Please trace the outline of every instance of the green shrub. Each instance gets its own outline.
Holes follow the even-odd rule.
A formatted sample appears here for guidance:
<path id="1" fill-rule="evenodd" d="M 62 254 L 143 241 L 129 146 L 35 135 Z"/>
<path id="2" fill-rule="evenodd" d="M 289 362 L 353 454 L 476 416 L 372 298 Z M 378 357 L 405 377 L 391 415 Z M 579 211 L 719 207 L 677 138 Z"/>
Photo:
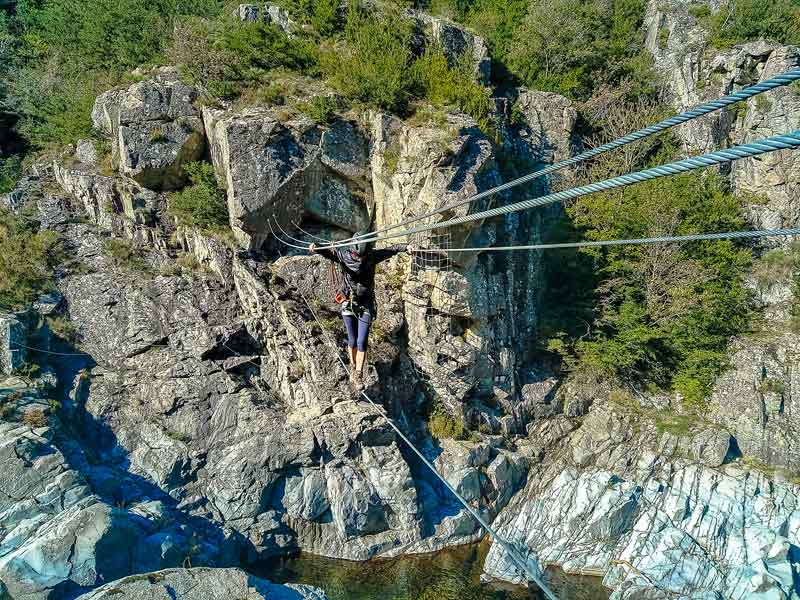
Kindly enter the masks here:
<path id="1" fill-rule="evenodd" d="M 562 294 L 558 299 L 550 295 L 545 325 L 555 322 L 565 328 L 557 339 L 570 364 L 618 382 L 638 382 L 679 391 L 689 406 L 700 408 L 726 362 L 726 348 L 731 337 L 746 330 L 751 312 L 751 295 L 744 283 L 751 263 L 750 252 L 727 241 L 671 245 L 624 246 L 581 251 L 586 258 L 572 274 L 570 264 L 553 265 L 553 277 L 563 274 L 575 289 L 557 289 Z M 743 227 L 740 200 L 726 191 L 717 177 L 707 173 L 676 176 L 630 187 L 615 192 L 585 196 L 567 211 L 584 238 L 598 240 L 732 230 Z M 653 162 L 667 162 L 661 154 Z"/>
<path id="2" fill-rule="evenodd" d="M 186 165 L 184 169 L 191 181 L 191 186 L 169 195 L 169 210 L 171 215 L 176 218 L 179 224 L 212 231 L 226 227 L 228 223 L 228 210 L 224 192 L 219 186 L 211 164 L 200 162 L 194 162 Z"/>
<path id="3" fill-rule="evenodd" d="M 207 16 L 219 13 L 224 4 L 216 0 L 197 0 L 186 2 L 171 0 L 130 0 L 123 2 L 116 0 L 19 0 L 12 24 L 3 26 L 16 33 L 12 60 L 0 62 L 13 65 L 7 77 L 11 109 L 23 117 L 17 129 L 36 147 L 44 148 L 50 145 L 71 143 L 91 133 L 90 113 L 95 97 L 101 92 L 121 82 L 127 70 L 159 59 L 177 18 L 191 14 Z"/>
<path id="4" fill-rule="evenodd" d="M 270 71 L 277 69 L 286 69 L 308 74 L 316 73 L 318 59 L 316 46 L 313 42 L 301 36 L 290 38 L 275 25 L 262 21 L 245 23 L 225 15 L 215 20 L 189 18 L 179 21 L 174 30 L 172 43 L 167 53 L 171 61 L 178 66 L 189 81 L 205 85 L 215 95 L 224 98 L 233 98 L 249 88 L 261 89 L 270 79 Z"/>
<path id="5" fill-rule="evenodd" d="M 414 62 L 411 71 L 411 77 L 418 96 L 426 99 L 437 107 L 454 107 L 472 116 L 485 131 L 490 131 L 493 127 L 491 117 L 494 107 L 489 90 L 476 83 L 468 60 L 461 61 L 453 68 L 448 67 L 447 59 L 440 49 L 429 49 Z M 470 53 L 466 52 L 462 56 L 468 59 Z"/>
<path id="6" fill-rule="evenodd" d="M 326 123 L 331 121 L 338 107 L 338 103 L 335 97 L 327 96 L 316 96 L 307 102 L 298 102 L 295 107 L 304 113 L 316 123 Z"/>
<path id="7" fill-rule="evenodd" d="M 293 17 L 303 23 L 310 24 L 322 37 L 328 37 L 335 33 L 339 24 L 339 14 L 340 0 L 284 0 L 280 3 L 289 10 Z"/>
<path id="8" fill-rule="evenodd" d="M 718 48 L 725 48 L 752 40 L 766 39 L 785 44 L 795 45 L 800 44 L 800 4 L 794 0 L 728 0 L 714 15 L 702 14 L 711 30 L 711 44 Z"/>
<path id="9" fill-rule="evenodd" d="M 711 16 L 711 9 L 707 4 L 703 3 L 698 3 L 696 4 L 691 4 L 688 9 L 689 14 L 695 18 L 700 20 L 705 19 Z"/>
<path id="10" fill-rule="evenodd" d="M 410 45 L 412 30 L 412 22 L 404 18 L 396 8 L 386 7 L 384 14 L 378 15 L 367 11 L 355 2 L 350 3 L 342 42 L 330 45 L 322 51 L 320 65 L 330 84 L 346 98 L 389 110 L 400 110 L 408 98 L 408 69 L 411 57 Z"/>
<path id="11" fill-rule="evenodd" d="M 225 200 L 225 192 L 219 187 L 212 165 L 202 162 L 188 163 L 184 168 L 192 184 L 179 192 L 170 193 L 169 200 L 169 210 L 171 215 L 176 218 L 179 224 L 211 231 L 226 227 L 228 223 L 228 206 Z"/>
<path id="12" fill-rule="evenodd" d="M 642 28 L 645 3 L 641 0 L 554 0 L 547 2 L 531 2 L 527 15 L 515 29 L 503 59 L 509 70 L 527 86 L 543 90 L 556 92 L 578 99 L 587 99 L 596 90 L 604 85 L 619 85 L 623 82 L 637 93 L 646 92 L 651 86 L 653 76 L 650 59 L 646 57 Z"/>
<path id="13" fill-rule="evenodd" d="M 464 427 L 462 422 L 450 415 L 442 405 L 437 403 L 428 418 L 428 429 L 432 436 L 437 439 L 464 439 Z"/>
<path id="14" fill-rule="evenodd" d="M 63 258 L 62 248 L 57 234 L 50 231 L 39 232 L 31 222 L 15 217 L 5 209 L 0 209 L 0 307 L 14 309 L 22 308 L 43 293 L 50 291 L 53 287 L 54 270 Z"/>
<path id="15" fill-rule="evenodd" d="M 5 158 L 0 158 L 0 194 L 4 194 L 13 190 L 21 175 L 21 158 L 15 155 Z"/>
<path id="16" fill-rule="evenodd" d="M 302 38 L 290 38 L 279 28 L 273 24 L 263 21 L 247 23 L 226 19 L 214 40 L 214 47 L 227 52 L 235 58 L 235 62 L 228 67 L 241 79 L 247 80 L 253 70 L 267 71 L 280 67 L 303 73 L 313 72 L 316 68 L 317 59 L 315 46 L 310 42 Z"/>

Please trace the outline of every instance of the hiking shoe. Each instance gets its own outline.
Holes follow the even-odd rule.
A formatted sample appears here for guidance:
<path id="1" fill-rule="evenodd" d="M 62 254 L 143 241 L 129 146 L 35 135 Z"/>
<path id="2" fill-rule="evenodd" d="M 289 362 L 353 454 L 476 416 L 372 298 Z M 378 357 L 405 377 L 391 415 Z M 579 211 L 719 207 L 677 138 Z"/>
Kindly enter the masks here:
<path id="1" fill-rule="evenodd" d="M 363 390 L 364 388 L 363 376 L 361 372 L 353 370 L 351 377 L 351 381 L 355 389 L 359 391 Z"/>

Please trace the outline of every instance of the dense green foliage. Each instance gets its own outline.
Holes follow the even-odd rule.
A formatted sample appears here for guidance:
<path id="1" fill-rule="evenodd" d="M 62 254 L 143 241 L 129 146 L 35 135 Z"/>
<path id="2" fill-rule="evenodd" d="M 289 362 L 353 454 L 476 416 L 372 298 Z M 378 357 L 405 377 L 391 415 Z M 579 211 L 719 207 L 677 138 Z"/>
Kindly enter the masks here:
<path id="1" fill-rule="evenodd" d="M 355 3 L 351 3 L 347 16 L 343 39 L 329 47 L 322 54 L 321 67 L 332 85 L 347 98 L 365 102 L 386 109 L 397 109 L 407 100 L 408 70 L 411 60 L 411 21 L 401 18 L 399 11 L 390 9 L 381 15 L 367 10 Z"/>
<path id="2" fill-rule="evenodd" d="M 18 179 L 19 179 L 21 172 L 21 160 L 19 156 L 12 156 L 4 159 L 0 157 L 0 194 L 4 194 L 13 190 Z"/>
<path id="3" fill-rule="evenodd" d="M 495 82 L 506 86 L 510 80 L 536 89 L 556 92 L 578 99 L 586 99 L 604 86 L 627 86 L 631 95 L 649 91 L 651 84 L 650 60 L 645 56 L 642 26 L 645 4 L 644 0 L 432 0 L 428 5 L 432 11 L 463 22 L 475 29 L 487 42 L 492 53 Z"/>
<path id="4" fill-rule="evenodd" d="M 550 291 L 562 293 L 557 305 L 575 303 L 559 322 L 573 330 L 557 332 L 549 347 L 563 353 L 574 368 L 585 369 L 621 382 L 650 384 L 680 391 L 688 402 L 699 406 L 724 363 L 728 339 L 746 329 L 750 315 L 751 297 L 743 281 L 750 265 L 750 252 L 725 241 L 672 245 L 637 245 L 585 250 L 582 258 L 575 258 L 579 271 L 567 274 L 568 279 Z M 583 197 L 567 212 L 586 238 L 595 240 L 672 235 L 741 229 L 740 199 L 725 191 L 719 179 L 710 173 L 682 175 L 628 187 L 623 190 Z M 550 262 L 548 277 L 558 279 L 566 266 Z M 575 275 L 597 273 L 589 285 Z"/>
<path id="5" fill-rule="evenodd" d="M 16 35 L 13 50 L 14 71 L 9 78 L 9 105 L 23 116 L 19 131 L 36 147 L 72 142 L 91 133 L 89 114 L 95 97 L 99 92 L 121 81 L 128 70 L 158 59 L 170 40 L 172 28 L 182 15 L 209 15 L 221 10 L 222 3 L 217 0 L 127 0 L 22 0 L 18 3 L 15 21 L 6 28 Z"/>
<path id="6" fill-rule="evenodd" d="M 16 217 L 7 211 L 0 208 L 0 307 L 8 309 L 17 309 L 32 301 L 39 295 L 50 290 L 53 285 L 54 271 L 62 257 L 58 235 L 49 231 L 39 232 L 36 224 L 24 218 Z"/>
<path id="7" fill-rule="evenodd" d="M 715 47 L 722 48 L 757 39 L 767 39 L 786 44 L 800 45 L 800 2 L 796 0 L 728 0 L 713 15 L 706 4 L 696 4 L 689 9 L 711 32 L 711 42 Z"/>
<path id="8" fill-rule="evenodd" d="M 191 180 L 191 185 L 178 192 L 172 193 L 169 198 L 169 212 L 177 219 L 180 224 L 197 227 L 207 230 L 215 230 L 228 224 L 228 211 L 224 193 L 218 186 L 213 168 L 209 163 L 195 162 L 187 165 L 183 168 Z"/>
<path id="9" fill-rule="evenodd" d="M 494 106 L 489 90 L 475 82 L 471 64 L 467 61 L 462 61 L 452 68 L 448 66 L 448 61 L 440 49 L 428 49 L 411 67 L 411 81 L 417 96 L 425 99 L 436 107 L 454 107 L 463 112 L 472 116 L 486 132 L 493 126 L 490 119 Z"/>

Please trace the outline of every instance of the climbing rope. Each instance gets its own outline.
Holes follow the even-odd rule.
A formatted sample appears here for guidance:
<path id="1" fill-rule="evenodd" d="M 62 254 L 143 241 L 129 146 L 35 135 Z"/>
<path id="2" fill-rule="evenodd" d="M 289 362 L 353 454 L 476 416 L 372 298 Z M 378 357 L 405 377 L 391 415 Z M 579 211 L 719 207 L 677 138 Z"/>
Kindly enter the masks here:
<path id="1" fill-rule="evenodd" d="M 488 190 L 449 204 L 423 214 L 408 218 L 398 223 L 365 235 L 353 237 L 344 241 L 356 243 L 363 238 L 381 234 L 471 203 L 523 184 L 607 152 L 613 150 L 734 104 L 770 90 L 787 85 L 800 79 L 800 68 L 795 68 L 784 73 L 716 100 L 703 104 L 677 115 L 582 153 Z"/>
<path id="2" fill-rule="evenodd" d="M 27 349 L 38 353 L 42 353 L 51 355 L 62 356 L 80 356 L 91 357 L 91 355 L 84 353 L 69 353 L 55 352 L 47 350 L 40 348 L 30 346 L 13 341 L 10 342 L 10 344 L 19 348 Z"/>
<path id="3" fill-rule="evenodd" d="M 361 241 L 373 242 L 387 240 L 427 231 L 454 226 L 465 223 L 529 209 L 572 199 L 589 194 L 618 188 L 637 183 L 690 171 L 749 157 L 753 157 L 780 150 L 791 149 L 800 146 L 800 129 L 793 132 L 738 146 L 632 173 L 536 198 L 529 199 L 508 205 L 409 229 L 379 237 L 372 237 Z M 352 246 L 359 242 L 343 241 L 322 247 L 328 249 L 338 247 Z"/>
<path id="4" fill-rule="evenodd" d="M 487 532 L 496 542 L 500 544 L 520 571 L 531 581 L 535 583 L 550 600 L 558 600 L 557 596 L 549 589 L 537 572 L 538 568 L 529 565 L 514 546 L 506 540 L 493 528 L 482 517 L 446 480 L 435 467 L 403 432 L 386 413 L 384 409 L 372 399 L 364 390 L 360 390 L 360 395 L 364 397 L 369 403 L 407 445 Z M 330 334 L 323 325 L 316 312 L 301 290 L 296 288 L 327 341 L 332 347 L 336 356 L 346 373 L 348 369 L 335 343 Z"/>

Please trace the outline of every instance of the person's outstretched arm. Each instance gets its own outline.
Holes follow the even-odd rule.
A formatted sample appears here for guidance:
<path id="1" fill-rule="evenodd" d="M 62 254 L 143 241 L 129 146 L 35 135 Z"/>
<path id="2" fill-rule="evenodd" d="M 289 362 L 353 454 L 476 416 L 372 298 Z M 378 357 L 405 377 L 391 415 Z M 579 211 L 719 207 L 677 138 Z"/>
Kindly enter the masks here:
<path id="1" fill-rule="evenodd" d="M 317 254 L 327 259 L 335 262 L 339 262 L 339 258 L 337 253 L 330 249 L 317 249 L 316 244 L 312 243 L 309 247 L 309 251 L 312 253 Z"/>
<path id="2" fill-rule="evenodd" d="M 373 262 L 377 264 L 393 257 L 402 252 L 412 253 L 416 251 L 416 248 L 411 244 L 406 245 L 400 244 L 383 249 L 375 250 L 370 253 Z"/>

